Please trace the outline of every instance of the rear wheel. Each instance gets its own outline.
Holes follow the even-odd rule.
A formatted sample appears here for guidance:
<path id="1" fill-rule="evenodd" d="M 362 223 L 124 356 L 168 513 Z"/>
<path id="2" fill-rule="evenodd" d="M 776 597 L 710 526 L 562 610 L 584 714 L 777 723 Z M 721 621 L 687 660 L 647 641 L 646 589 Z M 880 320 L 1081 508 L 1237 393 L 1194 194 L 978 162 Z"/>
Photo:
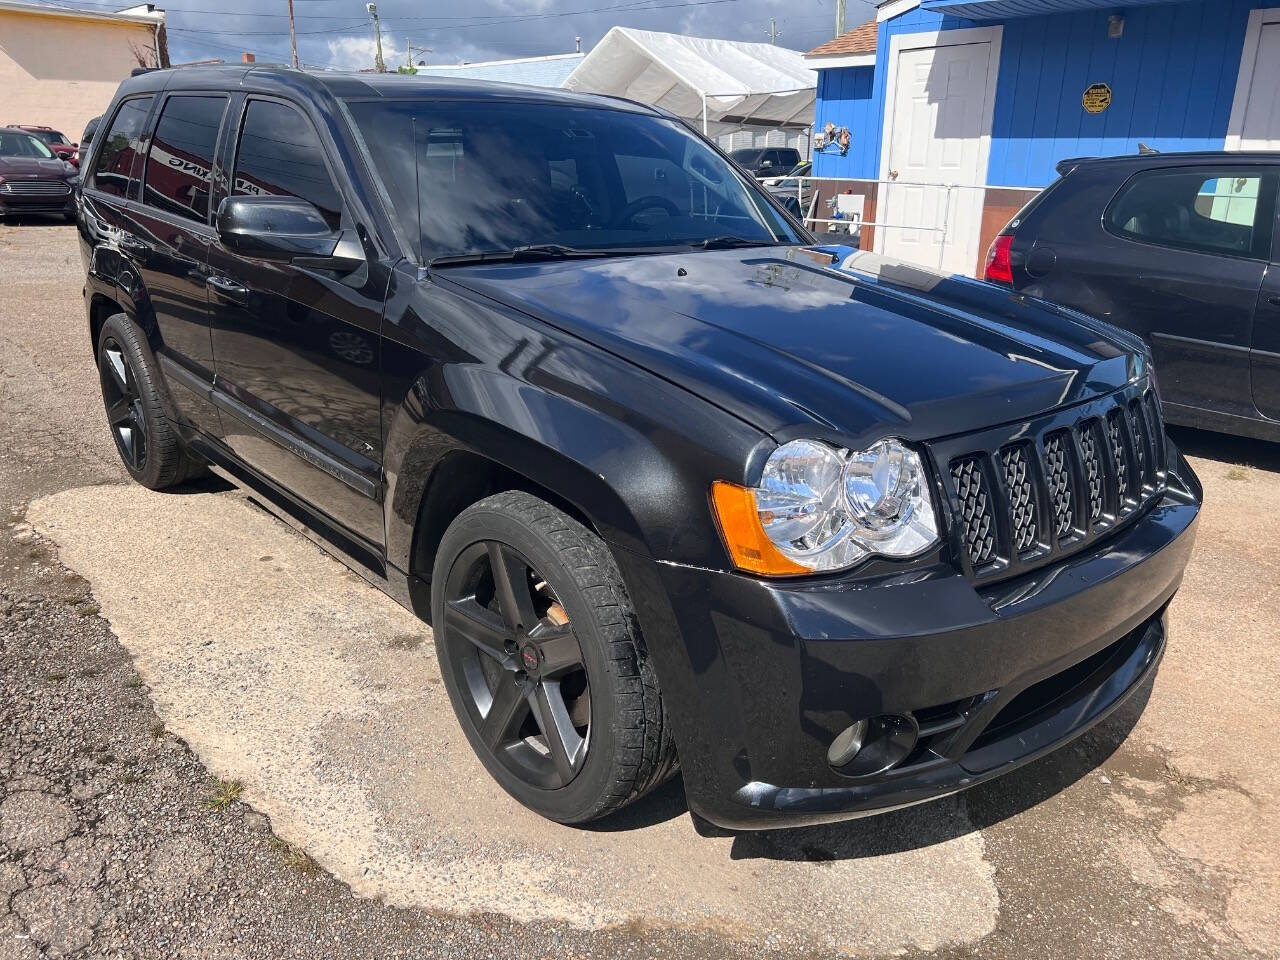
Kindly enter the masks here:
<path id="1" fill-rule="evenodd" d="M 463 511 L 446 532 L 437 555 L 432 586 L 432 609 L 437 651 L 446 688 L 470 744 L 493 777 L 517 800 L 548 818 L 567 823 L 582 823 L 615 811 L 665 781 L 676 770 L 676 758 L 656 678 L 641 645 L 635 618 L 612 556 L 598 537 L 561 511 L 526 493 L 508 492 L 490 497 Z"/>
<path id="2" fill-rule="evenodd" d="M 125 314 L 116 314 L 106 320 L 99 335 L 98 362 L 102 395 L 112 435 L 125 468 L 136 481 L 149 488 L 158 490 L 173 486 L 203 472 L 203 467 L 184 450 L 174 423 L 168 415 L 153 355 L 141 330 Z"/>

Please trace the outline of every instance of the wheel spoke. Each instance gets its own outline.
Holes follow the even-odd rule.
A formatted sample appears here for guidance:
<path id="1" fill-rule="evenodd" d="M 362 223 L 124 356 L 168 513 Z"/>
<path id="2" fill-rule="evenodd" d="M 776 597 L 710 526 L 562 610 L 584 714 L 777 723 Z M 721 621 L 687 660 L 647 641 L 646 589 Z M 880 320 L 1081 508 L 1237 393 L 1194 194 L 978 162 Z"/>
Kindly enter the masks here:
<path id="1" fill-rule="evenodd" d="M 541 674 L 545 677 L 555 677 L 582 665 L 583 658 L 579 643 L 571 628 L 567 626 L 541 628 L 532 635 L 538 646 L 542 661 Z"/>
<path id="2" fill-rule="evenodd" d="M 133 425 L 134 410 L 129 398 L 125 397 L 112 404 L 107 411 L 108 420 L 112 426 Z"/>
<path id="3" fill-rule="evenodd" d="M 481 726 L 481 735 L 490 749 L 497 750 L 507 741 L 513 739 L 530 707 L 524 685 L 516 682 L 512 674 L 504 674 L 499 677 L 497 688 L 493 691 L 491 704 Z"/>
<path id="4" fill-rule="evenodd" d="M 526 565 L 512 550 L 492 541 L 487 546 L 498 602 L 503 616 L 511 630 L 518 638 L 522 633 L 526 634 L 535 627 L 539 619 L 534 610 Z"/>
<path id="5" fill-rule="evenodd" d="M 134 465 L 135 469 L 142 469 L 146 459 L 147 443 L 147 436 L 140 401 L 134 400 L 132 420 L 133 428 L 133 448 L 135 460 Z"/>
<path id="6" fill-rule="evenodd" d="M 586 742 L 574 728 L 561 692 L 559 681 L 547 680 L 538 684 L 534 697 L 534 715 L 543 734 L 561 784 L 567 783 L 573 778 L 574 770 L 585 752 Z"/>
<path id="7" fill-rule="evenodd" d="M 131 394 L 129 383 L 128 369 L 121 352 L 116 350 L 109 349 L 103 352 L 107 363 L 107 370 L 123 395 L 127 397 Z"/>
<path id="8" fill-rule="evenodd" d="M 118 427 L 116 431 L 125 458 L 128 464 L 136 469 L 137 465 L 136 442 L 136 431 L 131 421 Z"/>
<path id="9" fill-rule="evenodd" d="M 483 608 L 471 596 L 462 599 L 448 602 L 445 608 L 445 627 L 474 645 L 482 652 L 506 665 L 510 659 L 506 645 L 507 635 L 503 622 Z"/>

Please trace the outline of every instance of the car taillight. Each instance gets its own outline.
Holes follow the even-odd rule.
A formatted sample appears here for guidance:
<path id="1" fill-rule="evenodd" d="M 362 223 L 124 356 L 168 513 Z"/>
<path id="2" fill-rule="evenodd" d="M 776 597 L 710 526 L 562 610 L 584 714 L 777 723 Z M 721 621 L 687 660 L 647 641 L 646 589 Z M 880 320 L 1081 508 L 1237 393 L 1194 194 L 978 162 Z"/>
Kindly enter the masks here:
<path id="1" fill-rule="evenodd" d="M 1011 260 L 1012 234 L 1001 234 L 995 238 L 988 251 L 984 273 L 984 279 L 991 282 L 1012 286 L 1013 280 Z"/>

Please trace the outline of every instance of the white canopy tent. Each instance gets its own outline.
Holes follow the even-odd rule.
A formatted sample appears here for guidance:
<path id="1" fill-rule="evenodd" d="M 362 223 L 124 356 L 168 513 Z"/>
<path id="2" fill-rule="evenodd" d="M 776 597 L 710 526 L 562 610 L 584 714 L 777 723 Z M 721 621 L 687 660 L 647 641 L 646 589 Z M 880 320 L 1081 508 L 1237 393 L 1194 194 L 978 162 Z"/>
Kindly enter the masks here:
<path id="1" fill-rule="evenodd" d="M 804 130 L 812 126 L 816 97 L 817 75 L 798 52 L 769 44 L 709 39 L 614 26 L 587 55 L 563 84 L 568 89 L 619 96 L 659 106 L 697 125 L 710 136 L 746 127 Z"/>

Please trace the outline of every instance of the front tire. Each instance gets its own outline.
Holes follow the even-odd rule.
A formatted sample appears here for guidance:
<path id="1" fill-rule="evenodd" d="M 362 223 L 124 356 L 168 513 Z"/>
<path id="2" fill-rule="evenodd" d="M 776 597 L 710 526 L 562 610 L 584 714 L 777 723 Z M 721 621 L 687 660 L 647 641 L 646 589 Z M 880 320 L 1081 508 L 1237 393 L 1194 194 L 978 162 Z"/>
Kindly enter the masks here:
<path id="1" fill-rule="evenodd" d="M 123 464 L 133 479 L 149 489 L 159 490 L 174 486 L 203 472 L 203 467 L 185 451 L 163 397 L 160 376 L 152 353 L 140 328 L 124 314 L 116 314 L 106 320 L 99 335 L 98 362 L 103 399 L 109 425 Z"/>
<path id="2" fill-rule="evenodd" d="M 464 510 L 447 530 L 438 549 L 432 580 L 432 612 L 437 651 L 445 687 L 468 740 L 490 774 L 518 801 L 542 815 L 562 823 L 582 823 L 610 814 L 647 793 L 673 775 L 678 764 L 656 677 L 642 645 L 635 616 L 614 559 L 601 539 L 562 511 L 527 493 L 512 491 L 491 496 Z"/>

